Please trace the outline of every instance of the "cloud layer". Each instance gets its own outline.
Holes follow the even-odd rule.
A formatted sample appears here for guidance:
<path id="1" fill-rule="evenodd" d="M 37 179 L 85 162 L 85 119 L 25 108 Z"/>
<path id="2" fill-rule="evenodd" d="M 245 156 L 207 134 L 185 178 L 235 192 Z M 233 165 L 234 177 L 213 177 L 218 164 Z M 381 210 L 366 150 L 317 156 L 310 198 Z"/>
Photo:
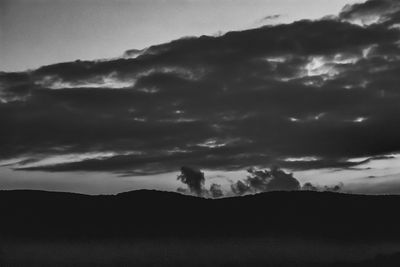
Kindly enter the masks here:
<path id="1" fill-rule="evenodd" d="M 355 157 L 373 157 L 399 151 L 400 121 L 399 91 L 400 77 L 400 2 L 393 0 L 372 1 L 345 7 L 338 16 L 314 21 L 303 21 L 229 33 L 216 37 L 206 36 L 186 38 L 151 47 L 142 51 L 128 51 L 124 57 L 106 61 L 79 61 L 56 64 L 21 73 L 0 73 L 0 159 L 24 158 L 16 168 L 52 171 L 105 171 L 148 174 L 177 170 L 186 164 L 211 169 L 234 170 L 256 165 L 263 166 L 274 164 L 295 169 L 304 169 L 328 167 L 348 167 L 355 164 L 346 160 Z M 95 153 L 106 156 L 86 158 L 72 162 L 55 162 L 41 165 L 29 163 L 60 155 Z"/>

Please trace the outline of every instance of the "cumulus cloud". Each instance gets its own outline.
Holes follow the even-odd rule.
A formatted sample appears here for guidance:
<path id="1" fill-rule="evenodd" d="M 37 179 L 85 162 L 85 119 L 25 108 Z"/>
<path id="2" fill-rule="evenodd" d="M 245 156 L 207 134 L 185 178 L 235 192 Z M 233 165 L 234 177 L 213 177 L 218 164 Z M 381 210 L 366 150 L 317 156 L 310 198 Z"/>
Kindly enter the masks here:
<path id="1" fill-rule="evenodd" d="M 226 196 L 240 196 L 244 195 L 275 191 L 298 191 L 343 192 L 344 184 L 342 183 L 331 185 L 322 186 L 313 184 L 311 182 L 307 182 L 302 185 L 293 175 L 292 173 L 288 173 L 276 166 L 273 166 L 269 169 L 248 168 L 248 176 L 244 179 L 233 182 L 231 181 L 230 189 L 225 194 L 221 184 L 212 183 L 208 189 L 206 189 L 205 184 L 206 179 L 205 175 L 202 171 L 188 167 L 182 167 L 180 176 L 178 174 L 178 179 L 187 186 L 187 188 L 177 187 L 177 192 L 184 194 L 191 194 L 197 196 L 209 198 L 220 198 Z"/>
<path id="2" fill-rule="evenodd" d="M 299 181 L 290 174 L 286 173 L 275 165 L 269 170 L 261 170 L 252 168 L 248 169 L 249 176 L 244 180 L 240 180 L 235 183 L 231 185 L 232 192 L 237 195 L 243 195 L 249 193 L 255 193 L 271 191 L 295 191 L 300 190 L 301 186 Z"/>
<path id="3" fill-rule="evenodd" d="M 276 163 L 284 168 L 303 169 L 327 167 L 340 168 L 355 164 L 346 160 L 357 157 L 372 157 L 393 153 L 400 150 L 398 139 L 400 132 L 400 94 L 398 89 L 400 65 L 399 1 L 371 0 L 364 3 L 347 6 L 338 16 L 311 21 L 305 20 L 228 33 L 220 36 L 205 36 L 186 38 L 155 46 L 139 51 L 127 51 L 126 57 L 103 61 L 76 61 L 43 66 L 35 70 L 17 73 L 0 72 L 0 159 L 28 158 L 32 161 L 62 155 L 112 152 L 114 156 L 83 159 L 78 162 L 55 162 L 45 165 L 17 165 L 16 169 L 51 171 L 105 171 L 148 174 L 175 170 L 187 163 L 209 169 L 235 170 L 256 166 L 269 166 Z M 372 23 L 356 23 L 366 18 L 379 17 Z M 317 160 L 286 161 L 285 158 L 308 158 Z M 242 184 L 234 189 L 243 192 Z"/>
<path id="4" fill-rule="evenodd" d="M 199 170 L 198 170 L 185 166 L 181 168 L 181 174 L 176 178 L 179 180 L 183 183 L 187 185 L 190 192 L 198 196 L 203 196 L 205 177 L 204 178 L 204 173 Z"/>
<path id="5" fill-rule="evenodd" d="M 209 191 L 212 198 L 219 198 L 224 196 L 224 193 L 223 193 L 221 185 L 213 183 L 214 184 L 211 184 Z"/>
<path id="6" fill-rule="evenodd" d="M 197 169 L 190 167 L 185 166 L 181 168 L 181 172 L 177 178 L 179 180 L 187 186 L 187 188 L 183 188 L 181 187 L 177 188 L 177 192 L 184 194 L 191 194 L 197 196 L 211 198 L 219 198 L 225 196 L 221 185 L 214 183 L 211 184 L 209 189 L 205 189 L 205 177 L 203 172 Z"/>
<path id="7" fill-rule="evenodd" d="M 340 183 L 335 185 L 325 186 L 321 186 L 315 185 L 309 182 L 306 182 L 301 188 L 301 190 L 306 191 L 316 191 L 335 192 L 342 192 L 344 188 L 344 184 L 342 183 Z"/>
<path id="8" fill-rule="evenodd" d="M 234 194 L 240 196 L 245 194 L 250 193 L 250 188 L 247 184 L 240 180 L 235 183 L 231 185 L 231 189 Z"/>

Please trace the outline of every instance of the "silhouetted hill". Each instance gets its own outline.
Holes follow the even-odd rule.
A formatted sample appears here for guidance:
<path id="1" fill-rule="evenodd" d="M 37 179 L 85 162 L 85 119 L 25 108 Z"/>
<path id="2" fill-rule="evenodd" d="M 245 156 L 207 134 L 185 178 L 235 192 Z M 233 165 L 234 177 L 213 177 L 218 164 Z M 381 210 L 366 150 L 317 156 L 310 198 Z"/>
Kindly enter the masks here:
<path id="1" fill-rule="evenodd" d="M 224 266 L 268 266 L 281 260 L 290 261 L 329 259 L 331 264 L 339 254 L 345 259 L 359 260 L 361 266 L 378 266 L 383 261 L 400 263 L 398 254 L 386 255 L 400 251 L 400 217 L 397 210 L 400 205 L 400 196 L 374 196 L 352 195 L 323 192 L 274 192 L 215 200 L 200 198 L 169 192 L 142 190 L 112 195 L 91 196 L 79 194 L 22 190 L 12 191 L 0 191 L 0 260 L 2 252 L 8 264 L 14 259 L 23 266 L 46 266 L 47 262 L 37 255 L 42 255 L 51 265 L 63 266 L 61 259 L 68 259 L 75 264 L 66 266 L 78 266 L 74 259 L 86 259 L 90 253 L 89 261 L 97 266 L 102 262 L 110 263 L 110 259 L 127 259 L 122 265 L 132 263 L 154 266 L 167 265 L 186 266 L 191 259 L 197 259 L 189 265 L 207 266 L 208 260 L 220 263 Z M 37 265 L 27 264 L 34 259 L 40 259 Z M 340 264 L 330 266 L 356 266 Z M 372 260 L 378 254 L 384 255 Z"/>
<path id="2" fill-rule="evenodd" d="M 0 191 L 0 208 L 1 214 L 0 229 L 2 236 L 32 236 L 97 237 L 158 236 L 189 236 L 220 235 L 224 236 L 275 235 L 330 237 L 349 239 L 378 239 L 395 240 L 400 239 L 400 218 L 397 211 L 400 206 L 400 196 L 369 196 L 314 192 L 274 192 L 215 200 L 205 199 L 168 192 L 142 190 L 112 195 L 91 196 L 78 194 L 37 191 Z"/>

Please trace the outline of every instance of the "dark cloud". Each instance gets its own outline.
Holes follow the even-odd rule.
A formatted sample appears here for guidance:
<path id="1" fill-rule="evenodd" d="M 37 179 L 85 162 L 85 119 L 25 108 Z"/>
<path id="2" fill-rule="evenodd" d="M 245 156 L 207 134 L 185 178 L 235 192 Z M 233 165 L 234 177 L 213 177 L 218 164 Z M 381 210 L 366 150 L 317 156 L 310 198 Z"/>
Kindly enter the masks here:
<path id="1" fill-rule="evenodd" d="M 286 173 L 278 167 L 274 166 L 269 170 L 261 170 L 252 168 L 248 169 L 249 176 L 244 180 L 240 180 L 232 184 L 231 187 L 232 192 L 237 195 L 243 195 L 249 193 L 255 193 L 273 191 L 295 191 L 301 189 L 300 182 L 290 174 Z"/>
<path id="2" fill-rule="evenodd" d="M 210 187 L 209 192 L 212 198 L 219 198 L 224 196 L 224 193 L 223 193 L 221 185 L 220 185 L 213 183 Z"/>
<path id="3" fill-rule="evenodd" d="M 294 178 L 292 173 L 287 173 L 278 167 L 274 166 L 267 170 L 252 168 L 247 169 L 249 175 L 245 179 L 234 182 L 231 182 L 231 192 L 228 192 L 228 196 L 234 195 L 239 196 L 247 194 L 252 194 L 271 191 L 293 191 L 302 190 L 325 191 L 331 191 L 336 192 L 342 190 L 342 185 L 319 187 L 315 186 L 310 183 L 307 183 L 302 186 L 298 180 Z M 212 198 L 220 198 L 225 196 L 221 185 L 214 183 L 211 184 L 209 189 L 207 190 L 204 185 L 206 180 L 204 173 L 202 171 L 189 167 L 182 167 L 180 176 L 178 174 L 178 180 L 187 185 L 187 188 L 178 187 L 177 191 L 184 194 L 193 194 L 197 196 Z"/>
<path id="4" fill-rule="evenodd" d="M 138 51 L 127 51 L 126 57 L 105 61 L 80 61 L 60 63 L 21 73 L 0 73 L 0 159 L 17 157 L 29 158 L 31 163 L 17 165 L 17 169 L 57 171 L 111 171 L 126 174 L 148 174 L 175 170 L 187 164 L 213 169 L 231 170 L 257 166 L 269 166 L 273 164 L 298 169 L 355 166 L 347 159 L 355 157 L 373 157 L 400 151 L 398 139 L 400 132 L 400 94 L 398 88 L 400 81 L 400 31 L 396 26 L 399 20 L 398 1 L 371 1 L 346 7 L 339 16 L 312 21 L 304 20 L 289 24 L 269 26 L 243 31 L 232 32 L 216 37 L 207 36 L 184 38 Z M 86 159 L 76 162 L 56 162 L 51 164 L 30 164 L 36 161 L 50 156 L 76 153 L 103 153 L 113 152 L 111 156 Z M 383 17 L 372 24 L 357 25 L 353 21 L 368 16 Z M 286 158 L 315 157 L 314 161 L 288 161 Z M 234 189 L 242 193 L 242 186 Z"/>
<path id="5" fill-rule="evenodd" d="M 301 190 L 306 191 L 313 191 L 344 192 L 344 184 L 342 183 L 332 185 L 324 186 L 315 185 L 309 182 L 307 182 L 302 185 L 300 183 L 293 175 L 293 173 L 287 173 L 283 170 L 275 165 L 268 169 L 259 169 L 252 167 L 247 170 L 248 176 L 244 179 L 233 182 L 231 181 L 230 191 L 225 196 L 221 184 L 212 183 L 209 189 L 206 189 L 204 185 L 206 180 L 205 174 L 200 170 L 189 167 L 182 167 L 180 176 L 178 174 L 178 179 L 188 187 L 186 188 L 178 187 L 177 192 L 184 194 L 191 194 L 202 197 L 211 198 L 220 198 L 226 196 L 240 196 L 250 194 L 254 194 L 273 191 L 297 191 Z"/>
<path id="6" fill-rule="evenodd" d="M 283 171 L 276 167 L 274 167 L 270 170 L 270 174 L 272 178 L 269 182 L 267 187 L 269 190 L 280 191 L 288 191 L 298 190 L 300 189 L 300 185 L 299 181 L 295 178 L 294 179 L 293 174 L 287 174 Z"/>
<path id="7" fill-rule="evenodd" d="M 343 182 L 335 185 L 327 186 L 323 186 L 313 185 L 312 183 L 308 182 L 301 187 L 301 190 L 306 191 L 318 191 L 337 192 L 343 192 L 344 186 Z"/>
<path id="8" fill-rule="evenodd" d="M 283 16 L 279 14 L 275 14 L 273 15 L 268 15 L 258 20 L 258 23 L 262 23 L 269 22 L 276 20 L 281 17 Z"/>
<path id="9" fill-rule="evenodd" d="M 123 55 L 124 58 L 129 58 L 136 57 L 143 53 L 144 52 L 143 50 L 135 49 L 132 49 L 125 51 Z"/>
<path id="10" fill-rule="evenodd" d="M 251 188 L 242 181 L 240 180 L 231 185 L 231 189 L 234 194 L 240 196 L 251 192 L 250 189 Z"/>
<path id="11" fill-rule="evenodd" d="M 187 185 L 190 192 L 198 196 L 203 196 L 204 192 L 204 184 L 205 180 L 204 173 L 199 170 L 198 170 L 185 166 L 181 168 L 181 173 L 178 177 L 177 179 L 181 181 L 183 183 Z"/>
<path id="12" fill-rule="evenodd" d="M 311 183 L 309 182 L 305 183 L 302 187 L 302 190 L 307 191 L 318 191 L 318 188 Z"/>
<path id="13" fill-rule="evenodd" d="M 261 19 L 263 20 L 267 20 L 276 19 L 282 16 L 279 14 L 275 14 L 273 15 L 268 15 Z"/>
<path id="14" fill-rule="evenodd" d="M 356 4 L 352 5 L 346 5 L 343 9 L 339 16 L 344 19 L 355 20 L 359 20 L 362 22 L 370 22 L 374 23 L 378 22 L 383 22 L 390 19 L 400 11 L 400 5 L 399 1 L 395 0 L 370 0 L 363 3 Z"/>

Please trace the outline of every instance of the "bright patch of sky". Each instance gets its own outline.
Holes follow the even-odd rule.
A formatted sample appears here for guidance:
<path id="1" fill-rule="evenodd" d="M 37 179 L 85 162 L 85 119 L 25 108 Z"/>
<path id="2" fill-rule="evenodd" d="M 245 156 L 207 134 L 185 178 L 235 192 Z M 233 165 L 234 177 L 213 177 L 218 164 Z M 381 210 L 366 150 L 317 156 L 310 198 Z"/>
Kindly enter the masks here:
<path id="1" fill-rule="evenodd" d="M 142 49 L 146 47 L 186 36 L 215 35 L 234 30 L 240 30 L 257 27 L 267 24 L 286 23 L 301 19 L 315 19 L 328 15 L 337 14 L 345 4 L 360 2 L 359 0 L 205 0 L 81 0 L 4 0 L 0 2 L 0 71 L 20 71 L 50 64 L 67 61 L 110 58 L 122 56 L 124 51 L 132 49 Z"/>

